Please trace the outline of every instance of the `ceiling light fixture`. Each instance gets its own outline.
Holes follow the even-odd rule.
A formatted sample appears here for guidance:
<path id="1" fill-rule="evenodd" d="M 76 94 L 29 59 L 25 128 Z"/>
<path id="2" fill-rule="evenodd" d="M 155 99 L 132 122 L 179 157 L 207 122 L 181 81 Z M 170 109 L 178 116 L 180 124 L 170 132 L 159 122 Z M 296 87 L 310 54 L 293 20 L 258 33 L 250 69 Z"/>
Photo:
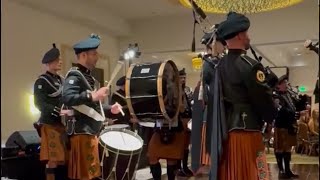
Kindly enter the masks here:
<path id="1" fill-rule="evenodd" d="M 304 0 L 194 0 L 194 1 L 204 12 L 215 13 L 229 13 L 227 12 L 233 11 L 246 14 L 247 13 L 256 13 L 270 11 L 274 10 L 288 7 L 302 2 Z M 191 8 L 190 0 L 179 0 L 179 1 L 182 5 L 186 7 Z"/>

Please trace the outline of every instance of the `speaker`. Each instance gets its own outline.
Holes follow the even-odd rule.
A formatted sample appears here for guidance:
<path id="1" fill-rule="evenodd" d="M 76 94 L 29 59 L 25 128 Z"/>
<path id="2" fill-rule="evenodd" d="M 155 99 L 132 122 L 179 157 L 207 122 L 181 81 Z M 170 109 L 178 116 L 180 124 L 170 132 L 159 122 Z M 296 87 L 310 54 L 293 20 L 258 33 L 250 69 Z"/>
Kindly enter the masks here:
<path id="1" fill-rule="evenodd" d="M 17 147 L 17 146 L 22 150 L 29 151 L 29 150 L 33 151 L 39 148 L 40 146 L 40 138 L 37 132 L 38 131 L 15 131 L 8 139 L 5 145 L 7 146 L 5 147 Z"/>
<path id="2" fill-rule="evenodd" d="M 45 164 L 40 161 L 39 159 L 39 155 L 25 155 L 27 156 L 16 157 L 2 158 L 1 161 L 1 177 L 5 177 L 10 179 L 25 180 L 45 180 Z"/>

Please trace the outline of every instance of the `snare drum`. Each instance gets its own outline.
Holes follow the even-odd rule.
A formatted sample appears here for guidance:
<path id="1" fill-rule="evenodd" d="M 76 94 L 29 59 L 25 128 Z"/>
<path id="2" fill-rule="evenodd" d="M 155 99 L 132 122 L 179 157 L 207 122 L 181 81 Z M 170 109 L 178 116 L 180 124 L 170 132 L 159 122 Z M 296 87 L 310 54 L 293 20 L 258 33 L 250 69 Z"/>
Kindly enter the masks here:
<path id="1" fill-rule="evenodd" d="M 116 180 L 128 179 L 132 180 L 135 179 L 136 171 L 137 170 L 140 157 L 143 145 L 143 141 L 140 136 L 133 132 L 129 130 L 125 129 L 108 129 L 101 133 L 99 140 L 99 145 L 100 155 L 102 170 L 102 179 L 105 180 L 113 179 Z"/>
<path id="2" fill-rule="evenodd" d="M 126 77 L 125 89 L 128 107 L 131 115 L 136 119 L 139 119 L 139 121 L 144 122 L 150 117 L 155 123 L 155 119 L 163 119 L 165 124 L 169 123 L 169 121 L 176 121 L 179 111 L 179 107 L 181 102 L 180 95 L 181 94 L 179 82 L 179 73 L 177 67 L 173 61 L 169 60 L 161 63 L 145 64 L 134 64 L 129 67 Z"/>
<path id="3" fill-rule="evenodd" d="M 104 129 L 119 130 L 124 129 L 128 129 L 129 130 L 130 129 L 129 125 L 125 124 L 112 124 L 114 125 L 105 126 Z"/>

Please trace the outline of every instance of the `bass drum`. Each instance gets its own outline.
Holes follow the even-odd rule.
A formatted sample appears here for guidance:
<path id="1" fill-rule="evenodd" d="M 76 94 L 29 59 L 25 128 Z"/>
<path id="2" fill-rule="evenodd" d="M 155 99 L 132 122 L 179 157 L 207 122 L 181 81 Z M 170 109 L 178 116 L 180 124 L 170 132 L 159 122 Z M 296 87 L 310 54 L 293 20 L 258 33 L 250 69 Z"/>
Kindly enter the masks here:
<path id="1" fill-rule="evenodd" d="M 173 61 L 169 60 L 164 62 L 148 64 L 134 64 L 129 67 L 126 77 L 125 89 L 128 107 L 131 115 L 135 118 L 142 122 L 148 122 L 146 121 L 156 122 L 156 120 L 164 120 L 164 126 L 170 122 L 176 122 L 179 111 L 179 107 L 181 102 L 180 93 L 179 73 L 177 67 Z"/>

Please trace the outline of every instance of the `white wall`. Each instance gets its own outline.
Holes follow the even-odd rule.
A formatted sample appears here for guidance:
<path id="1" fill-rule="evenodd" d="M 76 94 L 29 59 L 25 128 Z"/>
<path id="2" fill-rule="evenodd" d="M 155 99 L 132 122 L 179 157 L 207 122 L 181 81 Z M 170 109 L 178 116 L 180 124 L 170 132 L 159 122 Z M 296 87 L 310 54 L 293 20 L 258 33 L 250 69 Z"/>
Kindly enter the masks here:
<path id="1" fill-rule="evenodd" d="M 31 115 L 29 108 L 28 94 L 32 93 L 34 81 L 43 71 L 41 60 L 45 52 L 51 48 L 53 42 L 60 44 L 66 44 L 71 46 L 78 41 L 85 38 L 93 32 L 98 33 L 93 29 L 85 28 L 69 22 L 64 22 L 63 19 L 58 19 L 54 17 L 41 13 L 34 9 L 24 7 L 11 1 L 6 0 L 2 2 L 2 25 L 1 68 L 1 128 L 1 137 L 4 142 L 12 133 L 17 130 L 29 130 L 33 129 L 32 123 L 37 120 L 36 116 Z M 119 50 L 119 45 L 118 40 L 110 35 L 106 36 L 102 34 L 102 43 L 98 51 L 110 57 L 111 61 L 118 58 Z M 100 62 L 98 66 L 105 69 L 105 62 Z M 110 76 L 105 73 L 105 80 Z M 115 63 L 113 61 L 111 65 Z"/>

